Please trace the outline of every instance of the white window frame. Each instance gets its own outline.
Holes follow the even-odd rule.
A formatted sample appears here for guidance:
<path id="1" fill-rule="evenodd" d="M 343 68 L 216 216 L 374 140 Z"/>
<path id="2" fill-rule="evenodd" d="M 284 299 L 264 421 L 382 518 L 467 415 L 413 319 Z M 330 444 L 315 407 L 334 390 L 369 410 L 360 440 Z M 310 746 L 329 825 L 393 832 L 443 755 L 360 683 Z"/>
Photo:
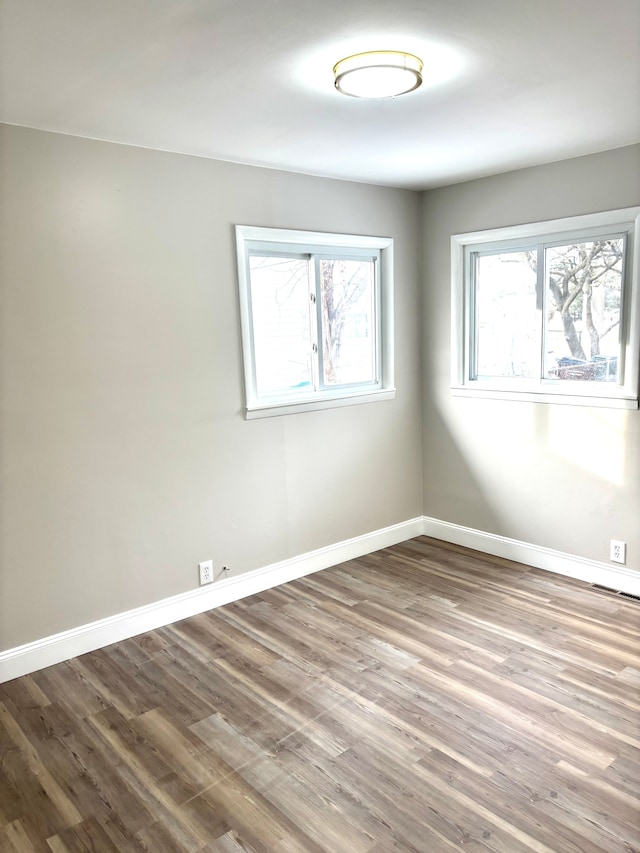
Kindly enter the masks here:
<path id="1" fill-rule="evenodd" d="M 250 419 L 295 413 L 391 399 L 395 397 L 393 343 L 393 238 L 352 235 L 235 225 L 244 374 L 245 418 Z M 249 256 L 252 251 L 322 256 L 335 252 L 339 257 L 376 256 L 379 260 L 375 265 L 375 291 L 377 322 L 375 347 L 377 368 L 374 382 L 313 390 L 308 394 L 292 397 L 285 394 L 260 397 L 257 392 L 249 270 Z"/>
<path id="2" fill-rule="evenodd" d="M 452 363 L 451 390 L 454 395 L 500 399 L 637 409 L 640 351 L 640 207 L 628 208 L 509 227 L 452 235 L 451 242 L 452 306 L 451 323 Z M 522 248 L 531 248 L 531 242 L 556 242 L 585 241 L 612 234 L 626 237 L 626 248 L 623 271 L 620 333 L 621 339 L 620 384 L 548 379 L 534 379 L 490 377 L 475 378 L 473 374 L 473 352 L 476 334 L 473 307 L 474 301 L 472 267 L 474 253 L 479 251 Z"/>

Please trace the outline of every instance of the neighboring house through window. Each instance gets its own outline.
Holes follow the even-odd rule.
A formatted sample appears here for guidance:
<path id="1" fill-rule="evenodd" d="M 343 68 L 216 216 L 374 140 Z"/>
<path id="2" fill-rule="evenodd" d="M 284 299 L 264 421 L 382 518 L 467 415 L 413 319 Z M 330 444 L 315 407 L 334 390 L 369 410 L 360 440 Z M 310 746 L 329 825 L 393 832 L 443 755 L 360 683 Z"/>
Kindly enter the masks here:
<path id="1" fill-rule="evenodd" d="M 263 417 L 393 398 L 395 391 L 393 385 L 393 241 L 388 238 L 353 236 L 237 225 L 236 234 L 247 418 Z"/>
<path id="2" fill-rule="evenodd" d="M 243 226 L 236 227 L 247 419 L 393 398 L 395 392 L 393 384 L 393 241 L 388 238 L 368 237 Z"/>

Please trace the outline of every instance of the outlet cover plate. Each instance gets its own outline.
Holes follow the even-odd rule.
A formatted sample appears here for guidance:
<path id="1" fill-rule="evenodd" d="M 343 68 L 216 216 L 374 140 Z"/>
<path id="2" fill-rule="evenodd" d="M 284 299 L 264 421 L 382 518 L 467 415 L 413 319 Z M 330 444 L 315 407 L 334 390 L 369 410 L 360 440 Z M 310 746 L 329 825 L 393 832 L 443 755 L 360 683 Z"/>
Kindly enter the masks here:
<path id="1" fill-rule="evenodd" d="M 626 565 L 626 542 L 619 540 L 610 540 L 610 561 Z"/>
<path id="2" fill-rule="evenodd" d="M 199 579 L 200 585 L 208 584 L 213 582 L 213 560 L 208 560 L 198 563 L 199 573 Z"/>

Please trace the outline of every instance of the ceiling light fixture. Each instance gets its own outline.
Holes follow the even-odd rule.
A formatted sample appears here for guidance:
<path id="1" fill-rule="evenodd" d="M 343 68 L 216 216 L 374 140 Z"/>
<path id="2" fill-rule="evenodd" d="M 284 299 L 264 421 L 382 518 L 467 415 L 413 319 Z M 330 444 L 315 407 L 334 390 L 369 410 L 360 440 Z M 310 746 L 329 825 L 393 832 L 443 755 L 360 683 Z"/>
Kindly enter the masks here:
<path id="1" fill-rule="evenodd" d="M 392 98 L 412 91 L 421 86 L 423 63 L 416 55 L 398 51 L 371 51 L 353 55 L 339 61 L 333 68 L 336 89 L 346 95 L 362 98 Z"/>

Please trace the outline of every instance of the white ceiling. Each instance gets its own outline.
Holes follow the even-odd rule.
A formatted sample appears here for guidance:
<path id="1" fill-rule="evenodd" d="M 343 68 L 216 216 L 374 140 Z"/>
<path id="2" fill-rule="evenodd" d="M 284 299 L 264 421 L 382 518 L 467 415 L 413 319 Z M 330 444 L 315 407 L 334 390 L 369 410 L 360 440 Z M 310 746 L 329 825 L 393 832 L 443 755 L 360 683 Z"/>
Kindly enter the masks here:
<path id="1" fill-rule="evenodd" d="M 640 142 L 640 0 L 407 0 L 0 0 L 0 120 L 9 123 L 146 147 L 339 178 L 420 189 Z M 418 91 L 393 100 L 364 101 L 339 95 L 333 87 L 332 65 L 355 51 L 399 48 L 419 55 L 425 63 L 425 82 Z"/>

